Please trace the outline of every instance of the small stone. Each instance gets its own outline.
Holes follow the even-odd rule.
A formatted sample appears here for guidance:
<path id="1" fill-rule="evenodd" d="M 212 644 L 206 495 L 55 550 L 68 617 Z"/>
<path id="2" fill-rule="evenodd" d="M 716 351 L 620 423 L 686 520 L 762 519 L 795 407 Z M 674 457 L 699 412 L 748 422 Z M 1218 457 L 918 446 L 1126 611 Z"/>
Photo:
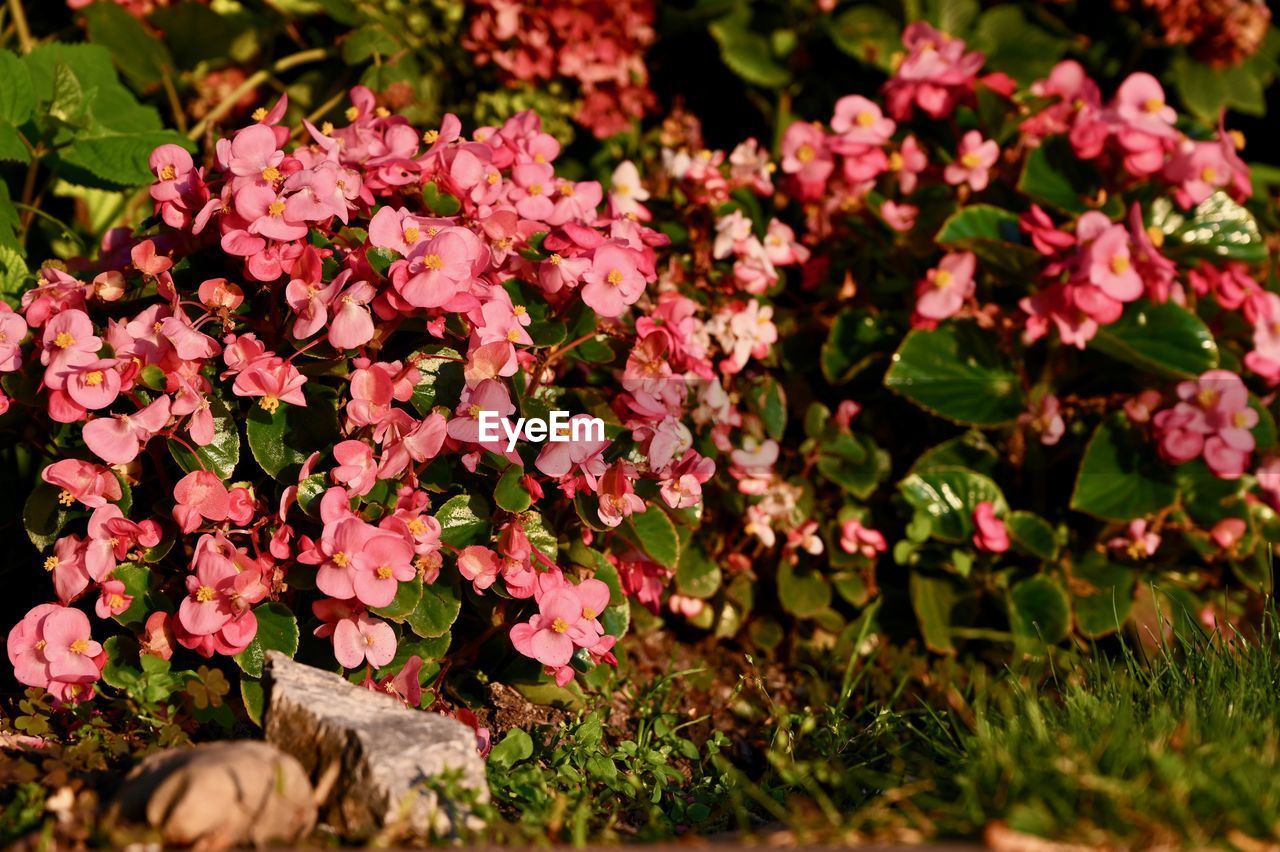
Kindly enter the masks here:
<path id="1" fill-rule="evenodd" d="M 256 741 L 231 741 L 168 750 L 147 756 L 128 776 L 110 809 L 114 819 L 148 824 L 159 832 L 165 845 L 219 849 L 248 845 L 261 847 L 277 843 L 295 843 L 307 835 L 315 824 L 316 814 L 312 786 L 298 761 L 267 743 Z"/>
<path id="2" fill-rule="evenodd" d="M 469 804 L 489 801 L 484 763 L 477 751 L 474 731 L 463 723 L 439 714 L 409 709 L 391 696 L 361 688 L 337 675 L 296 662 L 277 652 L 268 652 L 264 674 L 266 701 L 264 715 L 266 739 L 297 759 L 316 782 L 324 799 L 320 816 L 346 838 L 363 838 L 384 830 L 402 836 L 446 836 L 461 826 L 477 829 L 480 825 Z"/>

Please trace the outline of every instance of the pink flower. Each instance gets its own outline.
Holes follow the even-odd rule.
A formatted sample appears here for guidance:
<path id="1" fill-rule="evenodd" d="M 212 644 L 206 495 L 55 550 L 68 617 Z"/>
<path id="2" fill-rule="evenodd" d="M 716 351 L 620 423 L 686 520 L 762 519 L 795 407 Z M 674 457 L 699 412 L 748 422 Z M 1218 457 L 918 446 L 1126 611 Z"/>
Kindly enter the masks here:
<path id="1" fill-rule="evenodd" d="M 948 255 L 917 284 L 916 314 L 926 319 L 935 321 L 948 318 L 957 314 L 965 301 L 973 296 L 975 289 L 974 275 L 976 267 L 976 257 L 971 251 Z"/>
<path id="2" fill-rule="evenodd" d="M 434 308 L 446 305 L 457 295 L 465 282 L 471 278 L 472 264 L 479 255 L 479 244 L 474 234 L 463 228 L 449 227 L 415 247 L 407 262 L 398 262 L 392 267 L 391 278 L 396 290 L 410 306 L 425 308 Z"/>
<path id="3" fill-rule="evenodd" d="M 1004 522 L 996 517 L 994 505 L 988 501 L 983 501 L 976 506 L 972 516 L 975 529 L 973 541 L 976 548 L 981 551 L 995 553 L 1001 553 L 1007 551 L 1010 543 Z"/>
<path id="4" fill-rule="evenodd" d="M 637 270 L 632 252 L 620 246 L 607 244 L 597 248 L 593 255 L 591 267 L 583 275 L 582 300 L 602 317 L 611 318 L 620 316 L 628 306 L 634 303 L 644 291 L 645 283 L 643 276 Z"/>
<path id="5" fill-rule="evenodd" d="M 357 600 L 371 607 L 383 607 L 389 605 L 395 597 L 399 582 L 411 580 L 417 574 L 412 562 L 414 555 L 413 548 L 402 537 L 388 534 L 371 535 L 355 558 L 353 586 Z"/>
<path id="6" fill-rule="evenodd" d="M 165 427 L 170 417 L 170 398 L 162 395 L 147 406 L 131 415 L 118 415 L 94 419 L 83 427 L 83 437 L 86 444 L 98 457 L 109 464 L 127 464 L 135 459 L 143 446 Z"/>
<path id="7" fill-rule="evenodd" d="M 331 472 L 334 481 L 346 486 L 352 493 L 359 495 L 367 494 L 373 487 L 377 479 L 377 466 L 374 462 L 373 450 L 366 442 L 355 440 L 346 440 L 338 443 L 333 449 L 334 457 L 339 463 Z"/>
<path id="8" fill-rule="evenodd" d="M 636 512 L 644 512 L 646 508 L 643 500 L 635 494 L 631 480 L 624 468 L 623 464 L 619 462 L 610 467 L 601 478 L 598 485 L 599 510 L 598 515 L 601 522 L 610 527 L 616 527 L 627 517 Z"/>
<path id="9" fill-rule="evenodd" d="M 993 140 L 985 140 L 977 130 L 970 130 L 962 138 L 956 159 L 944 168 L 944 177 L 947 183 L 954 185 L 967 184 L 973 191 L 981 191 L 988 185 L 990 168 L 995 165 L 999 157 L 999 148 Z"/>
<path id="10" fill-rule="evenodd" d="M 476 544 L 463 549 L 458 553 L 457 562 L 458 571 L 464 579 L 471 581 L 475 589 L 478 593 L 490 587 L 495 581 L 500 571 L 500 565 L 498 557 L 491 549 Z"/>
<path id="11" fill-rule="evenodd" d="M 832 148 L 837 153 L 848 155 L 866 147 L 880 147 L 888 142 L 897 126 L 893 120 L 883 116 L 879 106 L 866 98 L 858 95 L 850 95 L 841 98 L 836 102 L 831 127 L 839 135 L 831 142 Z"/>
<path id="12" fill-rule="evenodd" d="M 59 502 L 66 507 L 76 500 L 89 508 L 97 508 L 104 505 L 109 501 L 121 500 L 122 492 L 119 480 L 108 468 L 77 459 L 64 459 L 47 466 L 42 473 L 42 478 L 45 482 L 63 489 L 59 496 Z"/>
<path id="13" fill-rule="evenodd" d="M 797 186 L 797 196 L 802 200 L 814 200 L 822 196 L 834 168 L 834 160 L 828 148 L 826 137 L 821 128 L 811 124 L 797 121 L 791 124 L 784 134 L 782 142 L 782 161 L 781 166 L 783 173 L 792 176 Z"/>
<path id="14" fill-rule="evenodd" d="M 599 635 L 583 620 L 583 604 L 573 587 L 565 586 L 543 596 L 539 602 L 539 612 L 526 623 L 519 623 L 512 627 L 510 635 L 513 646 L 522 654 L 554 668 L 568 665 L 576 647 L 594 645 Z"/>
<path id="15" fill-rule="evenodd" d="M 133 596 L 127 594 L 125 585 L 121 580 L 109 579 L 102 584 L 99 598 L 95 604 L 95 611 L 99 618 L 106 619 L 120 614 L 128 610 L 133 601 Z"/>
<path id="16" fill-rule="evenodd" d="M 376 668 L 382 668 L 394 659 L 397 643 L 395 632 L 388 623 L 371 618 L 362 610 L 351 617 L 339 620 L 332 631 L 335 657 L 345 668 L 355 668 L 366 662 Z"/>
<path id="17" fill-rule="evenodd" d="M 1245 535 L 1247 531 L 1247 525 L 1245 520 L 1241 518 L 1225 518 L 1214 525 L 1210 532 L 1210 537 L 1217 546 L 1223 550 L 1231 550 Z"/>
<path id="18" fill-rule="evenodd" d="M 28 325 L 21 315 L 8 308 L 7 303 L 0 311 L 0 373 L 17 371 L 21 366 L 23 361 L 21 351 L 21 345 L 28 332 Z"/>
<path id="19" fill-rule="evenodd" d="M 228 490 L 214 472 L 201 470 L 190 473 L 183 477 L 174 488 L 174 497 L 176 504 L 173 509 L 173 516 L 184 533 L 191 533 L 199 527 L 203 518 L 217 523 L 227 519 L 230 507 Z"/>
<path id="20" fill-rule="evenodd" d="M 961 100 L 971 96 L 976 80 L 984 61 L 982 53 L 967 52 L 964 41 L 938 31 L 922 20 L 905 28 L 902 39 L 908 53 L 884 88 L 890 112 L 898 121 L 907 119 L 914 108 L 919 108 L 936 120 L 952 113 Z"/>
<path id="21" fill-rule="evenodd" d="M 859 554 L 868 559 L 873 559 L 879 554 L 887 551 L 887 543 L 883 534 L 878 531 L 863 526 L 857 518 L 850 518 L 841 525 L 841 536 L 840 543 L 842 550 L 850 554 Z"/>
<path id="22" fill-rule="evenodd" d="M 235 395 L 259 399 L 259 406 L 273 415 L 282 401 L 304 408 L 307 404 L 302 389 L 307 380 L 292 363 L 276 356 L 258 358 L 237 376 L 233 386 Z"/>
<path id="23" fill-rule="evenodd" d="M 1124 552 L 1132 559 L 1143 559 L 1153 556 L 1161 542 L 1161 537 L 1156 533 L 1149 530 L 1148 523 L 1145 519 L 1135 519 L 1128 524 L 1127 535 L 1111 539 L 1108 543 L 1108 547 Z"/>

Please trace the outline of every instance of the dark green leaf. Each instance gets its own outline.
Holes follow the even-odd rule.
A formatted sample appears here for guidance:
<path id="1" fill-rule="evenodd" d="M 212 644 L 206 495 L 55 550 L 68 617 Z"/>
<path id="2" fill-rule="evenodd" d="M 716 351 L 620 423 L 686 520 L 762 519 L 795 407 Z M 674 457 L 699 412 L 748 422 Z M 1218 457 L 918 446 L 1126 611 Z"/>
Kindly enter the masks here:
<path id="1" fill-rule="evenodd" d="M 188 434 L 187 442 L 196 449 L 194 454 L 176 440 L 170 439 L 169 449 L 178 465 L 188 473 L 203 469 L 209 470 L 225 481 L 231 478 L 239 461 L 240 439 L 236 421 L 222 400 L 213 398 L 209 407 L 214 419 L 214 437 L 211 443 L 203 447 L 195 445 Z"/>
<path id="2" fill-rule="evenodd" d="M 1144 299 L 1126 306 L 1121 318 L 1114 323 L 1100 327 L 1088 346 L 1138 368 L 1171 378 L 1192 378 L 1219 365 L 1219 353 L 1212 331 L 1194 314 L 1172 302 L 1154 304 Z"/>
<path id="3" fill-rule="evenodd" d="M 1167 466 L 1156 460 L 1154 450 L 1126 421 L 1123 415 L 1115 415 L 1110 419 L 1099 424 L 1087 447 L 1080 466 L 1070 504 L 1071 508 L 1105 520 L 1128 521 L 1159 511 L 1175 502 L 1176 490 L 1171 472 Z"/>
<path id="4" fill-rule="evenodd" d="M 885 386 L 930 412 L 960 424 L 982 426 L 996 426 L 1012 421 L 1024 408 L 1023 394 L 1018 375 L 998 348 L 994 337 L 970 323 L 947 322 L 932 331 L 917 329 L 907 334 L 884 378 Z"/>

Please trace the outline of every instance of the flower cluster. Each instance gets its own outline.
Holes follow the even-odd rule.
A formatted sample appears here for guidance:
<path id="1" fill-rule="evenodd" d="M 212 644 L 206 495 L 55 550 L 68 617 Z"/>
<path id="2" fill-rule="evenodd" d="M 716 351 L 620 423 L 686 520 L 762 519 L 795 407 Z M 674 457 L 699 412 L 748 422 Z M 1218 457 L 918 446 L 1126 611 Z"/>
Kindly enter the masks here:
<path id="1" fill-rule="evenodd" d="M 582 91 L 574 119 L 602 138 L 618 132 L 652 110 L 657 102 L 649 87 L 644 52 L 654 39 L 655 8 L 652 0 L 625 0 L 613 4 L 601 0 L 531 3 L 502 0 L 471 0 L 469 29 L 463 43 L 479 66 L 494 64 L 507 81 L 543 84 L 559 79 L 573 80 Z"/>
<path id="2" fill-rule="evenodd" d="M 93 592 L 98 616 L 141 627 L 141 648 L 169 660 L 178 646 L 205 657 L 237 655 L 263 636 L 261 619 L 314 619 L 340 665 L 386 669 L 407 637 L 447 636 L 461 604 L 460 581 L 469 581 L 484 613 L 464 616 L 512 627 L 511 644 L 567 682 L 574 648 L 587 663 L 608 662 L 620 629 L 599 620 L 626 600 L 614 561 L 650 559 L 628 518 L 695 508 L 715 466 L 690 446 L 691 364 L 703 365 L 677 302 L 648 294 L 663 237 L 637 216 L 638 178 L 627 191 L 622 167 L 607 202 L 600 182 L 563 179 L 553 169 L 560 147 L 529 113 L 465 138 L 453 116 L 425 134 L 375 106 L 371 92 L 355 88 L 344 127 L 305 125 L 308 141 L 290 148 L 284 100 L 217 145 L 211 168 L 201 168 L 181 146 L 163 145 L 150 156 L 158 229 L 146 236 L 110 233 L 91 281 L 48 267 L 17 310 L 0 312 L 0 369 L 30 377 L 28 404 L 64 428 L 37 495 L 59 507 L 47 563 L 60 604 L 34 609 L 9 642 L 19 679 L 72 698 L 91 694 L 98 649 L 79 620 L 49 616 Z M 571 401 L 585 408 L 601 398 L 582 382 L 592 370 L 610 372 L 623 388 L 599 408 L 611 425 L 610 437 L 512 447 L 481 432 L 482 412 L 504 419 Z M 574 518 L 564 529 L 548 529 L 554 506 Z M 576 563 L 561 554 L 561 538 L 578 542 Z M 495 510 L 480 496 L 499 481 Z M 171 605 L 148 613 L 143 599 Z M 522 622 L 522 600 L 537 610 Z M 243 433 L 253 459 L 240 456 Z"/>
<path id="3" fill-rule="evenodd" d="M 1113 5 L 1123 13 L 1137 7 L 1153 12 L 1158 22 L 1165 42 L 1171 45 L 1187 45 L 1195 57 L 1217 67 L 1235 65 L 1256 53 L 1265 38 L 1272 13 L 1267 5 L 1249 0 L 1113 0 Z"/>

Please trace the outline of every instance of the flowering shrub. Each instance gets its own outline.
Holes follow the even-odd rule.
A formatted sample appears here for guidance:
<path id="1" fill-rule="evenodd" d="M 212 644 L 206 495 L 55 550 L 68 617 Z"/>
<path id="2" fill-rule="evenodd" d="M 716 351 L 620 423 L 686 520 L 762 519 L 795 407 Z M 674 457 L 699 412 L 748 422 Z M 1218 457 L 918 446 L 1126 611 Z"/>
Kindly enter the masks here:
<path id="1" fill-rule="evenodd" d="M 51 266 L 0 323 L 12 402 L 47 420 L 54 453 L 24 514 L 31 539 L 43 548 L 57 602 L 35 607 L 9 635 L 8 649 L 18 680 L 69 701 L 89 697 L 106 667 L 144 658 L 233 656 L 248 677 L 261 675 L 264 650 L 298 651 L 301 626 L 330 647 L 323 654 L 372 688 L 387 688 L 417 704 L 421 678 L 484 656 L 518 677 L 520 654 L 565 686 L 577 671 L 616 661 L 611 650 L 628 625 L 627 593 L 644 594 L 636 573 L 672 568 L 713 466 L 688 446 L 686 387 L 661 370 L 665 314 L 645 296 L 664 237 L 625 213 L 638 187 L 606 201 L 600 183 L 556 176 L 558 145 L 529 113 L 464 138 L 457 118 L 425 133 L 374 108 L 371 92 L 357 87 L 346 127 L 306 125 L 306 142 L 290 147 L 284 101 L 215 146 L 213 165 L 202 169 L 179 145 L 161 145 L 149 159 L 156 216 L 148 233 L 111 233 L 94 274 L 78 278 Z M 544 444 L 491 439 L 481 427 L 485 413 L 502 418 L 507 435 L 528 419 L 562 406 L 607 420 L 608 438 Z M 135 638 L 111 646 L 74 603 L 94 598 L 97 617 L 125 626 Z"/>
<path id="2" fill-rule="evenodd" d="M 1158 608 L 1215 623 L 1235 617 L 1271 584 L 1267 552 L 1280 499 L 1273 388 L 1280 383 L 1280 316 L 1241 138 L 1215 110 L 1177 111 L 1157 77 L 1137 71 L 1110 85 L 1056 48 L 1019 65 L 918 20 L 883 43 L 883 17 L 822 23 L 840 45 L 891 72 L 883 86 L 841 93 L 826 123 L 793 118 L 791 65 L 795 38 L 761 36 L 741 7 L 710 25 L 727 65 L 755 87 L 779 89 L 775 146 L 750 138 L 726 152 L 705 146 L 697 119 L 678 110 L 653 132 L 613 138 L 588 165 L 563 163 L 561 144 L 530 111 L 466 134 L 455 115 L 420 127 L 393 107 L 422 114 L 420 53 L 464 28 L 456 13 L 394 25 L 399 4 L 352 9 L 340 52 L 365 75 L 343 103 L 289 126 L 288 98 L 258 106 L 253 83 L 272 76 L 224 67 L 229 89 L 186 135 L 169 131 L 111 75 L 105 43 L 136 89 L 172 84 L 165 58 L 176 25 L 139 50 L 155 62 L 122 61 L 142 25 L 111 3 L 87 7 L 91 45 L 0 55 L 16 82 L 0 123 L 26 172 L 24 210 L 46 172 L 112 188 L 149 176 L 150 217 L 140 228 L 107 230 L 96 259 L 47 264 L 0 315 L 0 413 L 44 441 L 23 522 L 49 573 L 48 597 L 10 630 L 7 649 L 18 680 L 71 704 L 107 685 L 150 703 L 185 682 L 198 711 L 225 669 L 240 668 L 243 703 L 256 714 L 265 651 L 294 653 L 422 707 L 492 679 L 550 691 L 600 683 L 631 623 L 661 614 L 771 649 L 790 635 L 846 650 L 872 627 L 947 654 L 975 638 L 1034 653 L 1045 643 L 1105 636 Z M 642 53 L 652 36 L 649 4 L 473 5 L 465 42 L 516 84 L 573 76 L 588 94 L 576 116 L 601 134 L 622 130 L 652 107 Z M 0 230 L 0 261 L 25 275 L 19 242 L 37 227 L 55 247 L 58 221 L 29 214 Z M 559 410 L 604 427 L 604 435 L 539 445 L 531 426 Z M 187 2 L 145 10 L 149 28 L 181 9 L 198 21 L 218 13 Z M 1000 7 L 956 19 L 990 43 Z M 272 65 L 319 62 L 333 52 L 319 47 Z M 216 135 L 228 113 L 245 126 Z"/>
<path id="3" fill-rule="evenodd" d="M 1135 72 L 1106 94 L 1076 62 L 1066 61 L 1023 89 L 1001 73 L 984 73 L 983 54 L 921 22 L 903 33 L 900 59 L 879 100 L 853 93 L 837 101 L 829 125 L 797 121 L 785 128 L 776 161 L 753 139 L 727 153 L 703 148 L 694 124 L 667 125 L 659 174 L 642 215 L 680 223 L 660 265 L 662 298 L 684 339 L 666 358 L 673 371 L 702 375 L 694 443 L 718 468 L 704 516 L 706 520 L 681 563 L 671 609 L 721 633 L 735 632 L 752 609 L 757 639 L 778 641 L 771 587 L 784 610 L 837 634 L 878 595 L 880 625 L 895 634 L 912 614 L 928 647 L 951 652 L 974 625 L 1029 651 L 1073 634 L 1089 639 L 1116 631 L 1151 600 L 1143 578 L 1159 578 L 1163 611 L 1221 620 L 1239 613 L 1240 591 L 1270 589 L 1264 540 L 1275 533 L 1278 487 L 1274 415 L 1276 300 L 1258 277 L 1268 253 L 1247 203 L 1252 190 L 1237 134 L 1178 116 L 1155 77 Z"/>

